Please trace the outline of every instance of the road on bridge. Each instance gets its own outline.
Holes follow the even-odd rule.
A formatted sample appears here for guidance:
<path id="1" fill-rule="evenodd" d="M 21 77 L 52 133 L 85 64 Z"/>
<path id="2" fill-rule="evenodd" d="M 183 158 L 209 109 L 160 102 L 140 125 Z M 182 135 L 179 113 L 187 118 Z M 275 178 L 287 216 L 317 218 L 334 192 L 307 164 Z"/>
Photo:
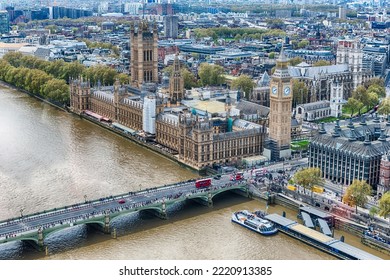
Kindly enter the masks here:
<path id="1" fill-rule="evenodd" d="M 142 190 L 138 192 L 132 192 L 114 197 L 112 196 L 93 201 L 89 201 L 61 208 L 11 219 L 6 221 L 0 222 L 0 243 L 6 242 L 9 238 L 14 239 L 14 238 L 27 233 L 35 233 L 40 229 L 44 229 L 66 225 L 72 226 L 81 220 L 87 220 L 96 217 L 101 217 L 107 213 L 112 213 L 118 211 L 129 210 L 139 208 L 151 204 L 166 202 L 172 199 L 191 196 L 195 194 L 208 192 L 210 188 L 197 189 L 195 186 L 195 179 L 175 184 L 159 187 Z M 231 177 L 231 173 L 222 175 L 220 178 L 213 177 L 211 189 L 214 190 L 221 189 L 232 184 Z M 283 163 L 277 163 L 264 167 L 270 171 L 284 169 L 295 164 L 300 164 L 307 165 L 307 159 L 301 159 Z M 251 179 L 254 174 L 249 170 L 243 170 L 243 176 L 245 180 Z"/>
<path id="2" fill-rule="evenodd" d="M 150 204 L 162 202 L 203 192 L 207 192 L 210 188 L 197 189 L 195 186 L 195 179 L 157 188 L 152 188 L 136 192 L 131 192 L 127 194 L 113 197 L 102 198 L 95 201 L 88 201 L 84 203 L 70 206 L 59 209 L 12 219 L 0 223 L 0 241 L 5 242 L 9 238 L 16 237 L 25 233 L 36 232 L 39 228 L 43 229 L 67 224 L 72 225 L 81 219 L 87 219 L 104 215 L 107 212 L 111 212 L 134 209 Z M 230 178 L 230 174 L 226 174 L 217 179 L 212 179 L 212 190 L 223 188 L 231 183 Z M 249 172 L 245 172 L 244 177 L 249 178 Z"/>

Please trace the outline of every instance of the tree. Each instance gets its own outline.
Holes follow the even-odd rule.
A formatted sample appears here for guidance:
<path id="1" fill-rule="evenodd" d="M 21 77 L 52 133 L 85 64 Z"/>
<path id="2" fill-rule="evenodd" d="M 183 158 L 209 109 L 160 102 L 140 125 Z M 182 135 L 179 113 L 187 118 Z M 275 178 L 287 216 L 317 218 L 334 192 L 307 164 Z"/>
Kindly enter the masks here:
<path id="1" fill-rule="evenodd" d="M 274 59 L 275 57 L 275 52 L 270 52 L 268 55 L 269 59 Z"/>
<path id="2" fill-rule="evenodd" d="M 62 103 L 66 103 L 68 102 L 70 98 L 69 93 L 69 87 L 64 80 L 58 79 L 53 78 L 45 83 L 42 88 L 42 95 L 50 100 L 58 101 L 58 102 Z"/>
<path id="3" fill-rule="evenodd" d="M 385 218 L 390 215 L 390 192 L 388 191 L 383 195 L 379 201 L 379 210 L 378 214 L 383 217 Z"/>
<path id="4" fill-rule="evenodd" d="M 373 77 L 375 78 L 372 78 L 364 83 L 364 85 L 367 89 L 368 88 L 372 85 L 377 85 L 381 87 L 384 87 L 384 79 L 380 78 Z"/>
<path id="5" fill-rule="evenodd" d="M 197 86 L 197 80 L 195 76 L 192 72 L 188 70 L 188 68 L 184 66 L 185 67 L 181 67 L 180 72 L 184 80 L 184 86 L 186 89 L 190 89 Z M 170 78 L 173 72 L 173 65 L 171 65 L 169 66 L 164 68 L 163 71 L 163 72 L 168 74 L 168 75 Z"/>
<path id="6" fill-rule="evenodd" d="M 389 115 L 390 113 L 390 98 L 387 98 L 383 99 L 378 108 L 377 112 L 382 115 Z"/>
<path id="7" fill-rule="evenodd" d="M 293 179 L 295 183 L 311 191 L 311 196 L 313 195 L 313 191 L 312 190 L 314 186 L 319 184 L 324 180 L 321 176 L 321 170 L 318 168 L 306 168 L 295 173 Z"/>
<path id="8" fill-rule="evenodd" d="M 21 58 L 22 60 L 23 54 L 20 52 L 7 52 L 3 57 L 4 61 L 5 60 L 11 65 L 15 67 L 19 67 L 21 63 Z"/>
<path id="9" fill-rule="evenodd" d="M 296 40 L 291 40 L 290 42 L 292 46 L 292 48 L 295 49 L 293 50 L 298 49 L 298 41 Z"/>
<path id="10" fill-rule="evenodd" d="M 295 108 L 298 104 L 302 104 L 307 103 L 308 99 L 308 94 L 309 92 L 307 87 L 303 81 L 300 81 L 296 79 L 293 79 L 293 88 L 292 86 L 293 94 L 293 102 L 292 100 L 293 108 Z"/>
<path id="11" fill-rule="evenodd" d="M 20 68 L 15 68 L 14 85 L 19 88 L 23 88 L 23 90 L 26 86 L 26 77 L 30 69 L 23 67 L 18 67 Z"/>
<path id="12" fill-rule="evenodd" d="M 115 77 L 119 80 L 120 84 L 124 85 L 125 84 L 129 84 L 130 80 L 129 77 L 130 76 L 124 73 L 121 73 L 119 74 Z"/>
<path id="13" fill-rule="evenodd" d="M 268 29 L 279 29 L 283 30 L 285 26 L 284 22 L 282 21 L 284 20 L 278 19 L 267 19 L 266 21 Z"/>
<path id="14" fill-rule="evenodd" d="M 352 97 L 350 98 L 349 98 L 347 102 L 344 106 L 347 109 L 351 112 L 351 117 L 353 116 L 354 112 L 358 111 L 360 115 L 360 111 L 364 106 L 364 104 L 358 100 Z"/>
<path id="15" fill-rule="evenodd" d="M 295 58 L 291 58 L 289 61 L 289 63 L 291 66 L 295 66 L 299 64 L 303 61 L 303 59 L 299 57 L 293 57 Z"/>
<path id="16" fill-rule="evenodd" d="M 378 95 L 374 92 L 367 92 L 368 98 L 367 102 L 368 108 L 372 108 L 376 106 L 378 104 L 379 100 Z"/>
<path id="17" fill-rule="evenodd" d="M 304 48 L 309 45 L 309 41 L 307 40 L 303 40 L 298 43 L 298 48 Z"/>
<path id="18" fill-rule="evenodd" d="M 10 65 L 6 60 L 2 59 L 0 59 L 0 80 L 5 80 L 6 75 L 8 72 L 13 66 Z"/>
<path id="19" fill-rule="evenodd" d="M 61 78 L 62 74 L 63 75 L 66 64 L 63 59 L 58 59 L 60 60 L 55 60 L 48 64 L 46 68 L 47 69 L 40 69 L 50 74 L 56 78 Z"/>
<path id="20" fill-rule="evenodd" d="M 190 89 L 197 86 L 197 80 L 194 74 L 187 69 L 188 68 L 182 68 L 181 70 L 181 74 L 184 80 L 184 86 L 186 89 Z"/>
<path id="21" fill-rule="evenodd" d="M 376 93 L 378 97 L 382 97 L 382 98 L 386 96 L 386 91 L 384 86 L 381 86 L 377 84 L 373 84 L 371 85 L 367 88 L 367 92 L 371 92 Z"/>
<path id="22" fill-rule="evenodd" d="M 107 66 L 100 65 L 96 65 L 88 68 L 83 72 L 83 74 L 86 78 L 90 80 L 92 85 L 96 85 L 99 81 L 102 85 L 110 85 L 114 83 L 117 72 L 113 69 Z"/>
<path id="23" fill-rule="evenodd" d="M 316 62 L 312 65 L 315 66 L 327 66 L 332 64 L 328 61 L 326 60 L 325 60 L 320 60 Z"/>
<path id="24" fill-rule="evenodd" d="M 369 213 L 370 217 L 372 218 L 379 213 L 379 209 L 376 207 L 374 206 L 370 208 Z"/>
<path id="25" fill-rule="evenodd" d="M 241 89 L 244 93 L 245 98 L 249 99 L 249 94 L 252 92 L 255 85 L 255 83 L 252 79 L 252 78 L 247 75 L 243 74 L 244 75 L 240 75 L 238 78 L 234 79 L 231 85 L 232 88 L 235 89 Z"/>
<path id="26" fill-rule="evenodd" d="M 32 73 L 31 82 L 29 91 L 33 94 L 35 95 L 42 94 L 42 89 L 45 83 L 51 79 L 53 77 L 47 74 L 43 71 L 35 69 L 32 69 L 31 71 Z"/>
<path id="27" fill-rule="evenodd" d="M 366 182 L 367 181 L 354 179 L 352 183 L 347 189 L 343 197 L 343 202 L 352 206 L 356 206 L 356 214 L 357 212 L 357 206 L 364 207 L 368 200 L 368 196 L 371 195 L 372 190 L 371 186 Z"/>
<path id="28" fill-rule="evenodd" d="M 369 104 L 369 96 L 367 91 L 365 87 L 361 85 L 360 85 L 353 91 L 352 96 L 354 98 L 359 101 L 365 105 Z M 360 111 L 359 109 L 359 113 L 360 115 Z"/>
<path id="29" fill-rule="evenodd" d="M 55 34 L 57 31 L 57 26 L 55 25 L 48 25 L 44 28 L 50 30 L 50 34 Z"/>
<path id="30" fill-rule="evenodd" d="M 68 63 L 64 66 L 62 70 L 61 77 L 59 78 L 65 79 L 63 80 L 69 81 L 70 78 L 77 78 L 81 75 L 83 74 L 83 73 L 86 69 L 86 67 L 78 62 L 79 61 L 73 61 L 75 62 Z"/>
<path id="31" fill-rule="evenodd" d="M 222 67 L 218 65 L 213 65 L 206 63 L 202 63 L 199 68 L 198 72 L 199 78 L 200 76 L 200 81 L 203 86 L 212 85 L 219 85 L 224 83 L 225 82 L 224 71 L 223 67 Z"/>

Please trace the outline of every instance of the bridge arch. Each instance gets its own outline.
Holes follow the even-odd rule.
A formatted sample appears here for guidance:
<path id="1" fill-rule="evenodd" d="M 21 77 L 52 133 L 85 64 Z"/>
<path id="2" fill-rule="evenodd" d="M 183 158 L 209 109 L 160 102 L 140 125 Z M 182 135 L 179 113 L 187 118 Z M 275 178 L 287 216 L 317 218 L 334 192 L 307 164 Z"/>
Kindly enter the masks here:
<path id="1" fill-rule="evenodd" d="M 225 192 L 230 191 L 238 190 L 242 191 L 246 193 L 248 189 L 247 186 L 248 185 L 236 185 L 238 186 L 234 186 L 227 188 L 223 188 L 219 189 L 216 191 L 211 193 L 211 199 L 212 199 L 216 196 Z"/>
<path id="2" fill-rule="evenodd" d="M 37 238 L 31 237 L 23 237 L 19 239 L 20 241 L 25 242 L 31 242 L 31 241 L 36 243 L 38 246 L 38 235 Z"/>

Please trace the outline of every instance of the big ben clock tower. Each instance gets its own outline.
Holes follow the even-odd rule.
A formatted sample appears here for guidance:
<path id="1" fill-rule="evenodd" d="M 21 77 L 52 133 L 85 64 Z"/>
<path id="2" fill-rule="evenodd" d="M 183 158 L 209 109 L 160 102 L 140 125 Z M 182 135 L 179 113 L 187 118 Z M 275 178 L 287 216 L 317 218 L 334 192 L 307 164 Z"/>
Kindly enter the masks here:
<path id="1" fill-rule="evenodd" d="M 290 147 L 291 139 L 291 126 L 292 104 L 292 88 L 291 77 L 288 70 L 289 60 L 284 56 L 283 46 L 280 55 L 276 62 L 276 67 L 270 83 L 270 103 L 269 126 L 269 136 L 264 151 L 264 155 L 268 157 L 271 160 L 279 160 L 283 158 L 287 158 L 291 156 L 291 151 Z"/>

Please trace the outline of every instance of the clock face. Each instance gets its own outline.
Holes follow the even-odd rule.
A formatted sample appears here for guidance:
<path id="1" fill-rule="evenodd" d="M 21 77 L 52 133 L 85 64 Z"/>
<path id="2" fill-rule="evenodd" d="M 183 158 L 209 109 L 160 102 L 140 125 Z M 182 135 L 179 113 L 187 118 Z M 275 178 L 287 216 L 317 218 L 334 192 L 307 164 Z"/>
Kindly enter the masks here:
<path id="1" fill-rule="evenodd" d="M 277 94 L 277 87 L 273 86 L 272 89 L 272 94 L 275 95 Z"/>
<path id="2" fill-rule="evenodd" d="M 284 95 L 286 96 L 290 95 L 291 89 L 290 91 L 290 87 L 285 87 L 284 90 Z"/>

